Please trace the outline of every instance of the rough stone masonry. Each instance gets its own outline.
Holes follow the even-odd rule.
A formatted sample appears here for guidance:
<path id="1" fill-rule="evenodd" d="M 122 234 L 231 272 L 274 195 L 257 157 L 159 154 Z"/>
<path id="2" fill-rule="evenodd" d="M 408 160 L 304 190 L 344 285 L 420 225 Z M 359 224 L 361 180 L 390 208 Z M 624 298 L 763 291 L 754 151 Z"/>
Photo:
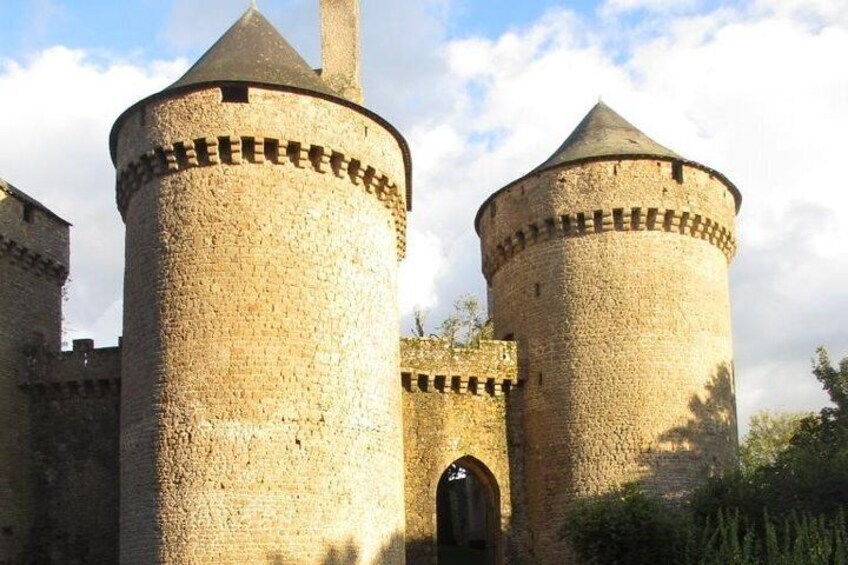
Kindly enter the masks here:
<path id="1" fill-rule="evenodd" d="M 462 348 L 438 339 L 400 339 L 396 271 L 405 254 L 407 213 L 412 210 L 412 163 L 408 144 L 394 126 L 364 107 L 359 76 L 359 8 L 357 0 L 324 0 L 322 6 L 325 69 L 315 72 L 252 6 L 178 82 L 135 104 L 118 118 L 109 143 L 117 174 L 117 205 L 126 226 L 124 333 L 118 347 L 97 349 L 90 340 L 76 340 L 71 351 L 61 352 L 62 290 L 69 272 L 69 224 L 15 187 L 0 181 L 0 565 L 57 564 L 438 564 L 438 489 L 447 469 L 456 464 L 473 475 L 485 498 L 486 561 L 495 564 L 562 564 L 572 559 L 557 533 L 572 502 L 636 479 L 672 502 L 734 461 L 737 442 L 727 269 L 737 249 L 734 224 L 742 196 L 729 179 L 654 142 L 603 103 L 596 105 L 557 151 L 539 167 L 496 192 L 481 206 L 476 221 L 496 340 Z"/>

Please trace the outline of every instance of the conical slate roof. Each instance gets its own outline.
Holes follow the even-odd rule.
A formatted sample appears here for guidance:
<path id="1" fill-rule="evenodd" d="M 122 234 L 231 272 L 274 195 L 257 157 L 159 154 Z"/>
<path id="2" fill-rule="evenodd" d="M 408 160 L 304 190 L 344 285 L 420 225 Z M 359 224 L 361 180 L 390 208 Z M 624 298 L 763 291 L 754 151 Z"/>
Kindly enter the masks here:
<path id="1" fill-rule="evenodd" d="M 644 134 L 604 103 L 599 101 L 585 117 L 557 151 L 533 172 L 565 164 L 595 158 L 621 156 L 652 156 L 675 159 L 682 159 L 679 155 L 655 142 Z"/>
<path id="2" fill-rule="evenodd" d="M 411 158 L 408 144 L 398 130 L 379 115 L 358 104 L 343 97 L 328 86 L 323 80 L 279 33 L 255 6 L 251 6 L 241 17 L 178 81 L 161 91 L 135 103 L 118 117 L 110 133 L 110 152 L 113 163 L 117 163 L 117 144 L 122 125 L 126 118 L 153 101 L 179 96 L 185 92 L 228 83 L 244 83 L 254 86 L 286 91 L 293 91 L 323 99 L 342 105 L 371 119 L 384 127 L 396 139 L 403 154 L 407 197 L 407 206 L 411 211 L 412 193 Z"/>
<path id="3" fill-rule="evenodd" d="M 583 162 L 608 158 L 653 159 L 681 161 L 693 167 L 703 170 L 722 181 L 734 196 L 738 213 L 743 198 L 737 187 L 721 173 L 699 163 L 683 158 L 678 154 L 652 140 L 600 100 L 590 111 L 560 147 L 543 163 L 528 173 L 492 194 L 480 207 L 475 218 L 475 228 L 479 235 L 479 223 L 482 212 L 496 196 L 528 177 L 559 166 L 577 165 Z"/>
<path id="4" fill-rule="evenodd" d="M 177 82 L 165 89 L 163 93 L 189 86 L 208 83 L 239 82 L 296 88 L 337 97 L 337 93 L 333 92 L 297 52 L 255 7 L 250 7 L 243 15 Z"/>

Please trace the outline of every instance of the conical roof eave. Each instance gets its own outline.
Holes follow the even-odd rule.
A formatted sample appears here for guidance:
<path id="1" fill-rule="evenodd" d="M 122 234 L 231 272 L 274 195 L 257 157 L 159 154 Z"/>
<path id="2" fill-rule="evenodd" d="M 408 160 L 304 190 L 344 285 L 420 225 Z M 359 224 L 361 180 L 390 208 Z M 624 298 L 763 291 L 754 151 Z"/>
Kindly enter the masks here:
<path id="1" fill-rule="evenodd" d="M 162 93 L 202 84 L 238 82 L 288 87 L 334 96 L 338 96 L 320 77 L 262 14 L 255 7 L 251 7 L 242 16 L 179 80 L 162 91 Z"/>
<path id="2" fill-rule="evenodd" d="M 560 147 L 543 163 L 531 171 L 506 185 L 489 196 L 479 208 L 474 221 L 475 230 L 480 234 L 480 219 L 483 212 L 490 202 L 501 193 L 525 179 L 533 175 L 562 166 L 575 166 L 585 162 L 608 159 L 652 159 L 680 161 L 702 170 L 719 179 L 730 191 L 734 198 L 737 214 L 741 208 L 742 196 L 740 191 L 724 174 L 702 164 L 685 158 L 654 141 L 604 103 L 599 101 L 583 119 Z"/>
<path id="3" fill-rule="evenodd" d="M 678 154 L 652 140 L 604 103 L 598 102 L 557 150 L 543 163 L 532 172 L 536 172 L 560 165 L 596 158 L 622 156 L 653 156 L 671 159 L 683 159 Z"/>

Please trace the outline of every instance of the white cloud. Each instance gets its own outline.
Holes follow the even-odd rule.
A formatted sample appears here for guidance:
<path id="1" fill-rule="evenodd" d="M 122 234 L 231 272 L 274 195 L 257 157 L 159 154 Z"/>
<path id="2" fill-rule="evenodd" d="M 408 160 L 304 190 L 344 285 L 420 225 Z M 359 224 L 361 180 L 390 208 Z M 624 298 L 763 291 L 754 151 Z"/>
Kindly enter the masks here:
<path id="1" fill-rule="evenodd" d="M 155 62 L 142 66 L 118 61 L 100 62 L 84 51 L 56 47 L 37 53 L 24 63 L 5 59 L 0 67 L 0 122 L 4 127 L 4 135 L 0 139 L 0 175 L 49 207 L 74 225 L 71 232 L 71 279 L 66 310 L 66 339 L 92 337 L 102 344 L 114 343 L 120 333 L 120 318 L 114 315 L 120 308 L 123 259 L 123 227 L 114 201 L 114 171 L 109 157 L 108 136 L 114 119 L 131 104 L 174 80 L 185 66 L 185 61 Z"/>
<path id="2" fill-rule="evenodd" d="M 436 283 L 442 275 L 447 261 L 440 239 L 433 234 L 428 232 L 421 233 L 412 228 L 408 233 L 407 258 L 402 264 L 399 273 L 399 291 L 400 311 L 403 316 L 408 316 L 415 310 L 429 311 L 439 305 Z"/>
<path id="3" fill-rule="evenodd" d="M 470 292 L 483 298 L 478 241 L 471 224 L 478 207 L 489 194 L 546 159 L 600 96 L 659 142 L 727 174 L 743 190 L 744 202 L 739 221 L 741 249 L 731 273 L 741 420 L 758 408 L 810 409 L 826 400 L 809 373 L 809 359 L 818 343 L 829 345 L 835 357 L 848 353 L 848 328 L 842 323 L 848 310 L 848 225 L 838 214 L 848 207 L 848 194 L 841 179 L 842 133 L 848 129 L 848 69 L 839 58 L 848 51 L 848 4 L 823 0 L 752 0 L 747 4 L 694 13 L 700 2 L 688 2 L 688 11 L 662 12 L 663 0 L 609 0 L 612 19 L 585 20 L 566 10 L 552 10 L 532 25 L 492 38 L 446 39 L 448 1 L 374 0 L 363 5 L 365 84 L 369 104 L 404 130 L 412 146 L 415 174 L 414 210 L 410 218 L 409 253 L 400 275 L 402 313 L 407 314 L 416 306 L 432 309 L 429 321 L 435 326 L 457 296 Z M 74 222 L 71 300 L 68 305 L 69 337 L 93 336 L 111 342 L 118 333 L 123 229 L 114 206 L 113 175 L 105 142 L 113 120 L 126 106 L 175 79 L 186 62 L 139 64 L 95 61 L 90 54 L 56 47 L 23 62 L 6 61 L 0 74 L 0 114 L 5 134 L 0 143 L 0 174 Z M 317 14 L 297 13 L 295 18 L 276 17 L 279 6 L 262 6 L 309 59 L 317 61 Z M 166 39 L 181 48 L 206 47 L 230 21 L 215 22 L 214 29 L 194 29 L 178 11 L 196 6 L 195 0 L 179 0 Z M 632 32 L 610 22 L 637 9 L 652 15 Z M 280 6 L 306 6 L 305 0 L 286 0 Z M 51 168 L 42 166 L 46 147 L 50 147 Z"/>
<path id="4" fill-rule="evenodd" d="M 676 13 L 689 10 L 701 4 L 702 0 L 607 0 L 601 7 L 600 12 L 605 15 L 613 15 L 641 10 L 652 12 Z"/>
<path id="5" fill-rule="evenodd" d="M 419 214 L 425 205 L 436 206 L 441 217 L 425 220 L 424 226 L 437 225 L 451 254 L 438 293 L 444 305 L 466 290 L 480 291 L 477 240 L 467 236 L 473 213 L 486 196 L 548 156 L 590 108 L 598 94 L 652 137 L 689 157 L 720 169 L 739 185 L 745 199 L 739 225 L 742 250 L 731 271 L 740 414 L 743 425 L 753 410 L 764 408 L 811 409 L 827 401 L 810 372 L 809 359 L 820 342 L 831 347 L 835 356 L 848 353 L 848 331 L 843 322 L 848 309 L 848 254 L 844 250 L 848 227 L 837 215 L 848 203 L 838 167 L 843 146 L 841 136 L 848 126 L 848 68 L 839 61 L 840 54 L 848 52 L 848 29 L 843 10 L 826 3 L 794 6 L 763 2 L 743 9 L 724 9 L 687 16 L 664 15 L 665 26 L 648 39 L 635 35 L 624 45 L 614 39 L 617 30 L 591 26 L 566 11 L 551 12 L 532 26 L 493 40 L 473 38 L 447 45 L 446 82 L 457 90 L 451 109 L 411 130 L 417 163 Z M 656 2 L 639 2 L 640 7 L 661 7 Z M 637 7 L 636 2 L 618 2 L 619 6 Z"/>

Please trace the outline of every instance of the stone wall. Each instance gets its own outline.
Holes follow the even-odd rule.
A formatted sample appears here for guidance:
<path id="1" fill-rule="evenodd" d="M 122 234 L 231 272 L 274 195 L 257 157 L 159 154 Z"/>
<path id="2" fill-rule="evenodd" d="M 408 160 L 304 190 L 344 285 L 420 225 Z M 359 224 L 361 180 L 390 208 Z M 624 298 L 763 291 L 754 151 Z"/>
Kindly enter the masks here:
<path id="1" fill-rule="evenodd" d="M 480 347 L 453 348 L 441 340 L 404 339 L 401 343 L 401 375 L 403 387 L 406 490 L 407 563 L 411 565 L 436 564 L 436 493 L 439 480 L 450 464 L 458 461 L 476 475 L 487 486 L 498 515 L 493 524 L 497 530 L 495 553 L 497 563 L 505 563 L 510 551 L 517 551 L 512 536 L 514 503 L 520 491 L 510 479 L 510 459 L 521 461 L 521 454 L 516 452 L 520 445 L 507 425 L 511 395 L 517 394 L 518 371 L 515 344 L 506 342 L 482 342 Z"/>
<path id="2" fill-rule="evenodd" d="M 404 249 L 407 170 L 398 138 L 371 117 L 337 103 L 300 94 L 249 87 L 247 103 L 224 102 L 219 88 L 209 88 L 151 102 L 125 117 L 117 134 L 118 201 L 127 225 L 121 446 L 121 563 L 314 563 L 352 553 L 363 562 L 400 563 L 404 555 L 403 461 L 401 389 L 398 385 L 397 263 Z"/>
<path id="3" fill-rule="evenodd" d="M 324 81 L 343 96 L 359 104 L 363 103 L 363 95 L 361 83 L 360 28 L 360 9 L 358 0 L 321 0 L 322 75 Z"/>
<path id="4" fill-rule="evenodd" d="M 15 196 L 0 180 L 0 502 L 0 565 L 22 564 L 32 522 L 33 486 L 32 481 L 30 421 L 34 416 L 30 413 L 27 396 L 17 385 L 25 369 L 25 350 L 35 340 L 58 350 L 60 343 L 62 286 L 67 277 L 68 253 L 68 225 L 22 197 Z"/>
<path id="5" fill-rule="evenodd" d="M 561 563 L 567 553 L 558 535 L 571 500 L 603 491 L 613 485 L 638 479 L 668 497 L 676 497 L 734 461 L 736 439 L 727 268 L 735 250 L 734 225 L 736 202 L 729 188 L 702 168 L 663 160 L 597 160 L 533 175 L 496 194 L 483 208 L 479 217 L 485 273 L 489 282 L 496 336 L 516 338 L 525 381 L 523 388 L 527 499 L 535 563 Z"/>
<path id="6" fill-rule="evenodd" d="M 28 373 L 21 385 L 31 400 L 35 492 L 33 537 L 27 552 L 29 563 L 100 565 L 118 562 L 119 437 L 120 347 L 95 349 L 91 340 L 76 340 L 73 350 L 56 355 L 44 351 L 30 360 Z"/>

